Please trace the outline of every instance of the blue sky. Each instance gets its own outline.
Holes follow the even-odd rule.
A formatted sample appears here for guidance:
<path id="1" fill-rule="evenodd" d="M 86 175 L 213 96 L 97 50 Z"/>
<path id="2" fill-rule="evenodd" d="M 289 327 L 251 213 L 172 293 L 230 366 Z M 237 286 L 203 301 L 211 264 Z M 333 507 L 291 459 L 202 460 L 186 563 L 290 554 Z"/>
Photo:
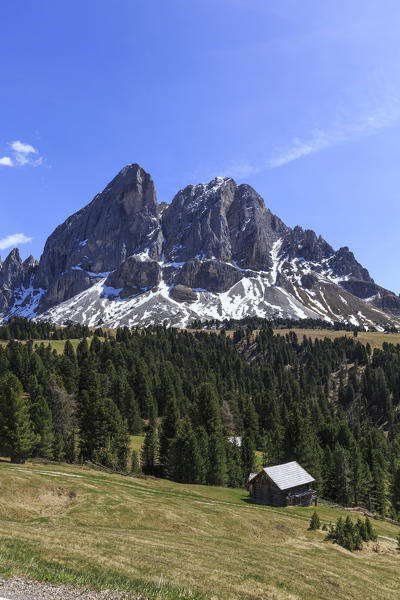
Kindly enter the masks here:
<path id="1" fill-rule="evenodd" d="M 289 225 L 313 229 L 336 248 L 347 244 L 379 284 L 400 293 L 398 226 L 400 219 L 400 5 L 397 0 L 311 0 L 107 0 L 64 1 L 44 0 L 3 0 L 1 7 L 0 184 L 0 254 L 5 257 L 17 239 L 23 258 L 32 253 L 39 258 L 48 234 L 69 215 L 89 202 L 125 164 L 138 162 L 154 177 L 159 201 L 170 201 L 179 188 L 221 175 L 251 184 L 264 198 L 267 206 Z"/>

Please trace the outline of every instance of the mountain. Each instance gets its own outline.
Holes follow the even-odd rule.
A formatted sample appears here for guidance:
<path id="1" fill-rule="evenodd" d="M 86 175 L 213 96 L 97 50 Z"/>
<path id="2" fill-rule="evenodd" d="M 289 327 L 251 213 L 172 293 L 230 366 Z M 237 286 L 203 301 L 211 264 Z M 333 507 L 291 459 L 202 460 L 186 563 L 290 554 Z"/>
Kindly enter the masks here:
<path id="1" fill-rule="evenodd" d="M 71 216 L 52 233 L 46 243 L 39 264 L 31 257 L 23 262 L 15 248 L 0 266 L 0 317 L 5 320 L 14 315 L 62 324 L 77 321 L 93 326 L 134 326 L 166 321 L 175 326 L 187 326 L 195 319 L 218 319 L 257 316 L 268 318 L 316 318 L 368 327 L 400 326 L 400 297 L 376 284 L 347 246 L 335 251 L 327 242 L 310 230 L 288 227 L 266 207 L 260 195 L 248 185 L 237 185 L 233 179 L 217 177 L 207 184 L 190 185 L 177 193 L 170 204 L 158 204 L 153 179 L 138 164 L 127 165 L 86 207 Z"/>

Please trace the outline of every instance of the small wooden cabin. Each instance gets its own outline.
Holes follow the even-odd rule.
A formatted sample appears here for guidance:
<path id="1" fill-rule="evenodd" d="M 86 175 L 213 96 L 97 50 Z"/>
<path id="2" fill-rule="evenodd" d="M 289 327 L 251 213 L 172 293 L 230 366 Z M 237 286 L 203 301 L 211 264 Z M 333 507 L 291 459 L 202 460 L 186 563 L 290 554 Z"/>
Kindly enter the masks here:
<path id="1" fill-rule="evenodd" d="M 250 493 L 250 497 L 257 503 L 275 506 L 286 506 L 291 505 L 310 506 L 314 503 L 317 504 L 317 495 L 311 486 L 316 480 L 295 461 L 262 469 L 259 473 L 254 473 L 250 474 L 247 484 Z"/>

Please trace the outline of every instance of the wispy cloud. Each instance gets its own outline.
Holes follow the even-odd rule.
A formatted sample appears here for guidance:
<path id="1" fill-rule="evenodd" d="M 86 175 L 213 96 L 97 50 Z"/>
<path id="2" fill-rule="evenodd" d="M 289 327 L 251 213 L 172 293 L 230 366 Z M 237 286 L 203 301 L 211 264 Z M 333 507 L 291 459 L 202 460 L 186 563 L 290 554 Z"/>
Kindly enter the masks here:
<path id="1" fill-rule="evenodd" d="M 0 240 L 0 251 L 12 247 L 14 247 L 19 244 L 23 244 L 31 242 L 33 238 L 27 236 L 22 233 L 17 233 L 6 236 Z"/>
<path id="2" fill-rule="evenodd" d="M 397 100 L 393 100 L 385 106 L 363 115 L 352 122 L 341 122 L 336 124 L 328 129 L 315 129 L 309 137 L 304 139 L 294 138 L 291 143 L 268 161 L 268 168 L 276 168 L 294 161 L 305 156 L 319 152 L 327 148 L 364 137 L 378 132 L 384 129 L 395 126 L 400 124 L 400 102 Z"/>
<path id="3" fill-rule="evenodd" d="M 30 165 L 31 166 L 40 166 L 43 162 L 43 157 L 39 155 L 38 150 L 31 145 L 20 141 L 19 139 L 10 143 L 10 155 L 0 158 L 0 165 L 10 167 Z"/>
<path id="4" fill-rule="evenodd" d="M 253 161 L 245 159 L 212 168 L 206 167 L 199 172 L 191 173 L 189 178 L 194 181 L 212 179 L 216 174 L 242 180 L 262 172 L 279 167 L 306 156 L 320 152 L 328 148 L 368 136 L 388 128 L 400 125 L 400 99 L 391 98 L 374 110 L 360 110 L 358 117 L 352 120 L 346 115 L 328 127 L 324 128 L 315 128 L 307 138 L 296 137 L 287 146 L 280 149 L 272 157 L 261 160 Z"/>

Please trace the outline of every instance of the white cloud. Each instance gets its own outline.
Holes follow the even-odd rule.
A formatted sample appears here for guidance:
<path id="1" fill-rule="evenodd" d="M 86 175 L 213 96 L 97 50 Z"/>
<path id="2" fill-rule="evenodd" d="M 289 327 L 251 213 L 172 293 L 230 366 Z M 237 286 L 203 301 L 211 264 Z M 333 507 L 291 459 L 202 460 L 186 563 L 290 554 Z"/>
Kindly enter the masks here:
<path id="1" fill-rule="evenodd" d="M 21 140 L 15 140 L 9 144 L 11 151 L 11 156 L 5 156 L 0 159 L 0 165 L 12 167 L 28 165 L 36 167 L 41 165 L 44 159 L 39 154 L 38 150 L 31 145 L 20 141 Z"/>
<path id="2" fill-rule="evenodd" d="M 395 126 L 400 124 L 400 100 L 393 99 L 384 106 L 363 115 L 352 122 L 342 122 L 337 124 L 326 130 L 317 129 L 311 134 L 309 138 L 302 140 L 298 138 L 294 138 L 289 146 L 270 159 L 268 164 L 269 168 L 276 168 L 294 161 L 300 158 L 346 142 L 359 139 L 365 136 L 371 135 L 389 127 Z"/>
<path id="3" fill-rule="evenodd" d="M 316 132 L 311 138 L 306 141 L 302 141 L 298 138 L 294 138 L 290 146 L 269 161 L 269 168 L 275 168 L 284 165 L 304 156 L 320 151 L 329 146 L 331 146 L 339 141 L 336 136 L 329 135 L 322 131 L 320 132 Z"/>
<path id="4" fill-rule="evenodd" d="M 10 247 L 14 247 L 19 244 L 22 244 L 31 242 L 33 238 L 25 236 L 23 233 L 15 233 L 17 234 L 12 234 L 0 239 L 0 250 L 6 249 Z"/>
<path id="5" fill-rule="evenodd" d="M 279 167 L 311 154 L 315 154 L 325 149 L 368 136 L 388 128 L 400 125 L 400 99 L 391 97 L 374 110 L 359 110 L 360 116 L 353 120 L 343 118 L 325 129 L 315 128 L 311 134 L 303 139 L 295 137 L 288 146 L 281 149 L 271 158 L 252 162 L 247 160 L 229 163 L 222 168 L 204 170 L 199 174 L 202 179 L 206 178 L 210 179 L 215 176 L 216 171 L 224 176 L 228 176 L 242 180 L 267 170 Z M 192 179 L 196 180 L 200 177 L 192 175 Z"/>
<path id="6" fill-rule="evenodd" d="M 30 154 L 32 153 L 37 154 L 38 151 L 32 146 L 29 144 L 22 143 L 22 142 L 18 140 L 16 141 L 15 141 L 10 144 L 12 149 L 13 150 L 18 153 L 25 154 Z"/>

